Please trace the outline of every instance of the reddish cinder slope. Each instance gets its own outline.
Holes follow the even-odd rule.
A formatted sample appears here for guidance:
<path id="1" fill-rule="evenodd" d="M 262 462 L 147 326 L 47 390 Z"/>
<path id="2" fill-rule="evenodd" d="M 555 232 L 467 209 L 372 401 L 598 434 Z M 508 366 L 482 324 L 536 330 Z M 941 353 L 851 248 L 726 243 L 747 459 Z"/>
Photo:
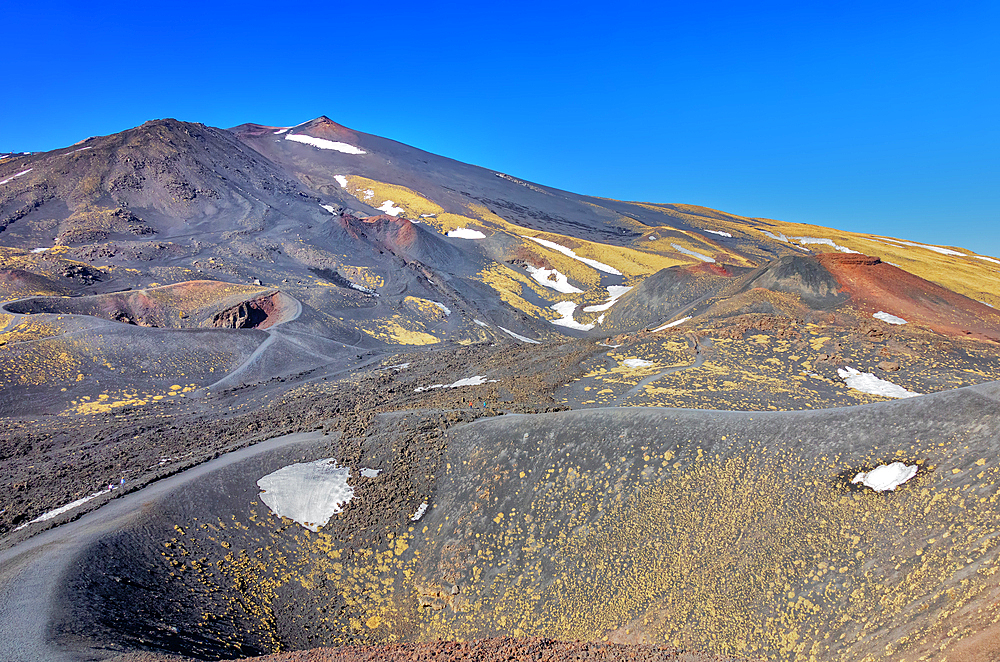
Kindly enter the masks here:
<path id="1" fill-rule="evenodd" d="M 836 279 L 851 297 L 852 303 L 862 311 L 869 314 L 883 311 L 920 325 L 926 326 L 941 334 L 956 337 L 968 337 L 1000 343 L 1000 313 L 989 307 L 882 261 L 878 258 L 859 254 L 826 253 L 817 257 L 819 261 Z"/>

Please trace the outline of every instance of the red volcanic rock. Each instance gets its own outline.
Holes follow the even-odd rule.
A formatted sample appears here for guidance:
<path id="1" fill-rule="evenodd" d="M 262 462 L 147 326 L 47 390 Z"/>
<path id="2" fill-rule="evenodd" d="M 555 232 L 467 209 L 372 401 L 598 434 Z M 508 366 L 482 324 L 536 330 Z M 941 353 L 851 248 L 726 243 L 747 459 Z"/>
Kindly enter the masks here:
<path id="1" fill-rule="evenodd" d="M 295 132 L 329 140 L 346 142 L 351 143 L 357 138 L 357 132 L 351 130 L 330 120 L 327 116 L 322 116 L 307 123 Z"/>
<path id="2" fill-rule="evenodd" d="M 1000 342 L 1000 314 L 992 308 L 870 256 L 855 254 L 826 253 L 816 257 L 850 296 L 853 304 L 868 315 L 883 311 L 929 328 L 944 335 Z"/>
<path id="3" fill-rule="evenodd" d="M 704 262 L 689 268 L 692 273 L 697 273 L 712 274 L 724 277 L 732 277 L 733 274 L 726 268 L 726 265 L 719 263 L 710 263 Z"/>
<path id="4" fill-rule="evenodd" d="M 340 220 L 341 225 L 355 238 L 368 237 L 380 250 L 387 250 L 395 254 L 399 252 L 407 253 L 413 249 L 418 237 L 418 232 L 415 226 L 409 219 L 387 215 L 372 216 L 362 219 L 349 215 L 342 215 Z"/>

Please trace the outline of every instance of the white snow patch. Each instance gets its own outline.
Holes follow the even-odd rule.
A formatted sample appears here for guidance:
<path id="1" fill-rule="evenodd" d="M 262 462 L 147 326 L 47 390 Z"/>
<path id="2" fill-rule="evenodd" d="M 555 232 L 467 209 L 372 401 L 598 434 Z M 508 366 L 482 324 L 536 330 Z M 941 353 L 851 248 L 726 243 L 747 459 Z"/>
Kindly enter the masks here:
<path id="1" fill-rule="evenodd" d="M 905 324 L 908 322 L 904 319 L 883 311 L 879 311 L 873 315 L 873 317 L 893 325 L 900 325 Z"/>
<path id="2" fill-rule="evenodd" d="M 428 508 L 428 504 L 429 503 L 425 502 L 421 504 L 410 518 L 411 521 L 419 521 L 423 516 L 426 512 Z"/>
<path id="3" fill-rule="evenodd" d="M 842 253 L 859 254 L 858 252 L 837 244 L 830 239 L 826 238 L 802 237 L 791 237 L 791 239 L 795 240 L 804 245 L 811 244 L 816 244 L 827 245 Z"/>
<path id="4" fill-rule="evenodd" d="M 53 510 L 47 512 L 34 519 L 15 528 L 14 531 L 18 531 L 25 528 L 30 524 L 37 523 L 49 520 L 76 508 L 103 494 L 107 493 L 107 490 L 102 490 L 81 498 L 71 502 Z"/>
<path id="5" fill-rule="evenodd" d="M 420 218 L 423 218 L 436 217 L 436 214 L 420 214 Z"/>
<path id="6" fill-rule="evenodd" d="M 622 346 L 624 346 L 620 344 L 616 345 L 609 344 L 604 342 L 598 342 L 597 345 L 603 346 L 611 348 L 618 348 Z"/>
<path id="7" fill-rule="evenodd" d="M 337 182 L 342 188 L 346 188 L 348 185 L 348 181 L 345 175 L 335 175 L 334 178 Z"/>
<path id="8" fill-rule="evenodd" d="M 330 458 L 309 462 L 289 465 L 258 479 L 257 484 L 261 491 L 259 497 L 275 515 L 291 519 L 313 532 L 319 531 L 333 515 L 342 511 L 344 506 L 354 495 L 354 489 L 347 484 L 350 474 L 350 467 L 338 467 L 335 459 Z"/>
<path id="9" fill-rule="evenodd" d="M 33 167 L 23 171 L 15 174 L 8 178 L 0 181 L 0 185 L 6 184 L 16 178 L 23 176 L 27 174 L 33 170 Z"/>
<path id="10" fill-rule="evenodd" d="M 699 259 L 705 262 L 714 263 L 716 259 L 683 247 L 675 243 L 671 243 L 672 247 L 679 252 Z"/>
<path id="11" fill-rule="evenodd" d="M 997 264 L 1000 264 L 1000 260 L 999 260 L 989 257 L 975 255 L 974 258 L 990 262 Z"/>
<path id="12" fill-rule="evenodd" d="M 487 236 L 479 231 L 466 228 L 458 228 L 455 230 L 449 231 L 446 233 L 448 237 L 467 239 L 483 239 Z"/>
<path id="13" fill-rule="evenodd" d="M 321 204 L 320 205 L 321 207 L 332 214 L 336 214 L 337 212 L 337 208 L 331 205 Z"/>
<path id="14" fill-rule="evenodd" d="M 384 367 L 385 370 L 393 369 L 399 371 L 408 368 L 410 364 L 408 361 L 404 363 L 398 364 Z"/>
<path id="15" fill-rule="evenodd" d="M 548 248 L 555 250 L 567 256 L 582 262 L 600 271 L 614 275 L 622 275 L 620 271 L 610 266 L 596 260 L 579 256 L 573 250 L 550 241 L 539 238 L 521 235 L 522 238 L 528 239 Z"/>
<path id="16" fill-rule="evenodd" d="M 356 154 L 354 155 L 366 154 L 365 151 L 346 143 L 318 138 L 302 134 L 287 134 L 284 139 L 310 145 L 319 149 L 333 150 L 348 154 Z"/>
<path id="17" fill-rule="evenodd" d="M 981 302 L 983 301 L 979 302 L 982 303 L 987 306 L 991 308 L 995 308 L 992 304 L 985 302 Z"/>
<path id="18" fill-rule="evenodd" d="M 776 235 L 768 231 L 758 228 L 758 231 L 770 238 L 783 242 L 788 243 L 788 239 L 783 233 L 779 232 Z"/>
<path id="19" fill-rule="evenodd" d="M 76 153 L 82 151 L 94 149 L 92 147 L 88 146 L 89 147 L 84 147 L 77 149 L 72 152 L 69 153 L 71 154 Z"/>
<path id="20" fill-rule="evenodd" d="M 604 318 L 605 320 L 606 314 L 604 313 L 600 314 L 596 320 L 597 325 L 598 324 L 603 324 Z"/>
<path id="21" fill-rule="evenodd" d="M 846 383 L 848 387 L 867 393 L 892 398 L 907 398 L 920 395 L 888 381 L 880 379 L 871 373 L 863 373 L 851 367 L 846 367 L 838 370 L 838 374 Z"/>
<path id="22" fill-rule="evenodd" d="M 385 214 L 390 215 L 395 217 L 404 212 L 403 208 L 394 206 L 394 202 L 390 200 L 385 200 L 381 206 L 377 208 L 379 211 L 383 211 Z"/>
<path id="23" fill-rule="evenodd" d="M 632 289 L 632 287 L 626 286 L 608 286 L 609 300 L 603 304 L 588 306 L 583 308 L 584 312 L 600 312 L 608 310 L 616 303 L 619 298 Z M 602 321 L 600 318 L 598 322 Z"/>
<path id="24" fill-rule="evenodd" d="M 431 300 L 428 301 L 433 304 L 442 310 L 447 317 L 451 314 L 451 310 L 447 306 L 442 303 Z"/>
<path id="25" fill-rule="evenodd" d="M 286 133 L 289 129 L 290 127 L 286 128 L 283 128 L 273 132 L 274 135 L 280 135 Z"/>
<path id="26" fill-rule="evenodd" d="M 897 487 L 915 476 L 918 470 L 917 465 L 907 465 L 901 462 L 894 462 L 887 465 L 882 465 L 868 472 L 860 472 L 850 481 L 855 484 L 860 483 L 878 492 L 887 491 L 894 491 Z"/>
<path id="27" fill-rule="evenodd" d="M 35 248 L 31 250 L 31 253 L 41 253 L 50 250 L 50 248 L 43 248 L 39 247 L 41 248 Z"/>
<path id="28" fill-rule="evenodd" d="M 918 243 L 883 237 L 884 241 L 889 241 L 898 244 L 906 246 L 923 248 L 945 255 L 967 257 L 969 256 L 957 251 L 936 246 L 926 245 Z"/>
<path id="29" fill-rule="evenodd" d="M 561 315 L 560 319 L 551 320 L 551 324 L 584 331 L 588 331 L 594 328 L 596 324 L 580 324 L 574 320 L 573 315 L 577 304 L 571 301 L 562 301 L 550 307 Z"/>
<path id="30" fill-rule="evenodd" d="M 487 323 L 477 319 L 474 319 L 473 322 L 479 326 L 489 328 L 490 325 Z"/>
<path id="31" fill-rule="evenodd" d="M 540 341 L 534 340 L 521 335 L 516 333 L 501 326 L 498 326 L 499 329 L 504 332 L 518 340 L 525 343 L 534 344 L 541 344 Z"/>
<path id="32" fill-rule="evenodd" d="M 529 265 L 525 267 L 532 278 L 544 286 L 565 294 L 582 293 L 582 290 L 570 284 L 566 276 L 554 269 L 549 269 L 539 268 Z"/>
<path id="33" fill-rule="evenodd" d="M 685 317 L 666 324 L 657 328 L 652 331 L 657 332 L 665 329 L 674 327 L 679 325 L 691 319 L 691 316 Z"/>
<path id="34" fill-rule="evenodd" d="M 353 283 L 348 283 L 351 288 L 366 294 L 372 295 L 377 297 L 381 295 L 374 289 Z"/>
<path id="35" fill-rule="evenodd" d="M 629 358 L 622 361 L 622 365 L 629 368 L 642 368 L 652 366 L 653 364 L 652 362 L 640 359 L 633 358 Z"/>
<path id="36" fill-rule="evenodd" d="M 714 230 L 705 230 L 705 232 L 706 232 L 718 235 L 724 237 L 728 238 L 732 238 L 733 235 L 727 232 Z"/>
<path id="37" fill-rule="evenodd" d="M 363 195 L 366 200 L 370 200 L 374 195 L 374 191 L 371 189 L 366 189 L 363 193 Z"/>
<path id="38" fill-rule="evenodd" d="M 368 478 L 375 478 L 380 474 L 382 470 L 381 469 L 365 468 L 361 468 L 360 473 L 361 477 Z"/>
<path id="39" fill-rule="evenodd" d="M 438 384 L 426 387 L 419 387 L 415 389 L 415 392 L 422 392 L 435 389 L 444 388 L 456 388 L 468 386 L 478 386 L 489 382 L 490 383 L 498 381 L 496 380 L 486 380 L 485 376 L 473 376 L 473 377 L 461 379 L 451 384 Z"/>

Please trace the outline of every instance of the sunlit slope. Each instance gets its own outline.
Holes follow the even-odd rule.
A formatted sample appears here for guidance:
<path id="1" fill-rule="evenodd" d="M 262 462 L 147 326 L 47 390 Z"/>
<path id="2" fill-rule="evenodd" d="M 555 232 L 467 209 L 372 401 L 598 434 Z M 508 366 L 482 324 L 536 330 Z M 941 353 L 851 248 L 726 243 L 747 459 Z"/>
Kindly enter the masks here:
<path id="1" fill-rule="evenodd" d="M 489 285 L 504 302 L 540 322 L 562 320 L 556 331 L 601 329 L 598 311 L 588 314 L 583 308 L 602 305 L 611 298 L 607 286 L 630 287 L 665 267 L 715 264 L 741 268 L 754 268 L 783 255 L 852 250 L 875 256 L 945 287 L 993 305 L 1000 280 L 1000 261 L 955 249 L 912 245 L 870 235 L 743 217 L 693 205 L 634 203 L 582 196 L 520 180 L 515 177 L 447 159 L 385 139 L 353 131 L 323 117 L 289 129 L 244 125 L 233 132 L 270 158 L 289 167 L 306 184 L 358 212 L 407 218 L 458 240 L 463 250 L 479 254 L 489 262 L 475 278 Z M 552 305 L 577 305 L 570 317 Z M 608 266 L 606 271 L 585 263 L 588 258 Z M 551 247 L 552 243 L 574 252 L 574 257 Z M 549 241 L 548 247 L 531 238 Z"/>
<path id="2" fill-rule="evenodd" d="M 474 637 L 504 633 L 590 639 L 606 637 L 659 642 L 732 654 L 759 654 L 771 659 L 861 660 L 935 655 L 1000 618 L 995 604 L 997 549 L 992 541 L 1000 524 L 994 447 L 995 393 L 986 391 L 842 412 L 771 417 L 766 414 L 699 416 L 672 411 L 598 412 L 476 424 L 457 434 L 431 514 L 416 526 L 411 544 L 420 550 L 418 584 L 439 586 L 453 608 L 432 612 L 424 630 L 429 637 Z M 881 493 L 849 483 L 855 474 L 896 460 L 918 466 L 917 477 L 894 491 Z M 453 599 L 446 596 L 454 584 L 460 589 Z"/>
<path id="3" fill-rule="evenodd" d="M 0 338 L 0 414 L 9 415 L 72 413 L 96 413 L 126 406 L 140 406 L 166 398 L 175 397 L 216 382 L 247 359 L 266 337 L 262 332 L 252 331 L 235 334 L 221 330 L 177 330 L 139 327 L 82 315 L 58 315 L 44 313 L 13 318 Z"/>
<path id="4" fill-rule="evenodd" d="M 276 287 L 313 308 L 339 330 L 347 326 L 370 342 L 393 345 L 517 340 L 501 328 L 532 339 L 615 334 L 641 326 L 665 307 L 651 299 L 642 303 L 643 312 L 618 313 L 629 289 L 670 267 L 738 274 L 788 255 L 854 251 L 876 257 L 951 290 L 992 305 L 1000 305 L 1000 261 L 964 250 L 735 215 L 692 205 L 627 202 L 578 195 L 459 162 L 318 118 L 291 128 L 246 125 L 227 131 L 164 119 L 63 150 L 17 157 L 0 165 L 0 176 L 13 178 L 0 188 L 0 240 L 5 246 L 0 267 L 0 290 L 8 299 L 33 295 L 94 294 L 202 279 Z M 407 295 L 435 301 L 456 312 L 445 320 L 427 320 L 405 305 Z M 672 294 L 676 301 L 695 301 L 712 278 L 698 276 Z"/>
<path id="5" fill-rule="evenodd" d="M 177 601 L 165 602 L 124 582 L 149 609 L 128 616 L 159 639 L 149 613 L 170 605 L 181 629 L 216 649 L 250 647 L 269 652 L 277 647 L 508 636 L 666 643 L 689 649 L 784 660 L 968 659 L 963 654 L 996 655 L 995 643 L 975 635 L 996 631 L 1000 517 L 996 439 L 1000 421 L 994 384 L 922 398 L 849 409 L 786 413 L 619 409 L 493 418 L 449 430 L 433 487 L 394 461 L 382 475 L 354 483 L 361 497 L 316 534 L 272 515 L 259 503 L 254 479 L 274 469 L 239 472 L 209 499 L 197 491 L 167 504 L 160 530 L 139 525 L 118 543 L 149 562 L 122 569 L 111 546 L 95 546 L 79 571 L 95 579 L 79 600 L 121 589 L 106 574 L 87 570 L 115 563 L 122 575 L 170 571 L 163 591 Z M 878 491 L 852 481 L 859 474 L 898 461 L 916 473 L 892 490 Z M 200 618 L 204 608 L 184 599 L 194 593 L 211 600 L 213 619 Z M 418 454 L 426 462 L 437 451 L 428 446 Z"/>

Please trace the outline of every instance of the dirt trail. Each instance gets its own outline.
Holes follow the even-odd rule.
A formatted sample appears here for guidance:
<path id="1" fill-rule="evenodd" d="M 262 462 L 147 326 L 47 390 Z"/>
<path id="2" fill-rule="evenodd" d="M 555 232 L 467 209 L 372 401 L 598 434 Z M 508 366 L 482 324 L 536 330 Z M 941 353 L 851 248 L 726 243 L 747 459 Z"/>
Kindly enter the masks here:
<path id="1" fill-rule="evenodd" d="M 675 366 L 643 379 L 615 401 L 615 406 L 620 406 L 627 401 L 630 397 L 639 393 L 648 385 L 668 375 L 687 370 L 699 367 L 704 364 L 704 355 L 702 351 L 702 347 L 708 348 L 711 347 L 711 339 L 706 339 L 701 340 L 693 333 L 688 335 L 688 339 L 695 354 L 695 360 L 692 364 L 684 366 Z"/>
<path id="2" fill-rule="evenodd" d="M 138 491 L 113 500 L 76 521 L 46 531 L 0 553 L 0 657 L 6 662 L 36 662 L 40 660 L 58 662 L 100 659 L 91 654 L 67 652 L 54 647 L 47 638 L 51 614 L 57 606 L 52 602 L 63 576 L 78 554 L 99 537 L 120 528 L 164 494 L 221 468 L 256 455 L 294 444 L 314 444 L 323 442 L 323 432 L 313 432 L 282 436 L 233 452 L 152 484 Z"/>

